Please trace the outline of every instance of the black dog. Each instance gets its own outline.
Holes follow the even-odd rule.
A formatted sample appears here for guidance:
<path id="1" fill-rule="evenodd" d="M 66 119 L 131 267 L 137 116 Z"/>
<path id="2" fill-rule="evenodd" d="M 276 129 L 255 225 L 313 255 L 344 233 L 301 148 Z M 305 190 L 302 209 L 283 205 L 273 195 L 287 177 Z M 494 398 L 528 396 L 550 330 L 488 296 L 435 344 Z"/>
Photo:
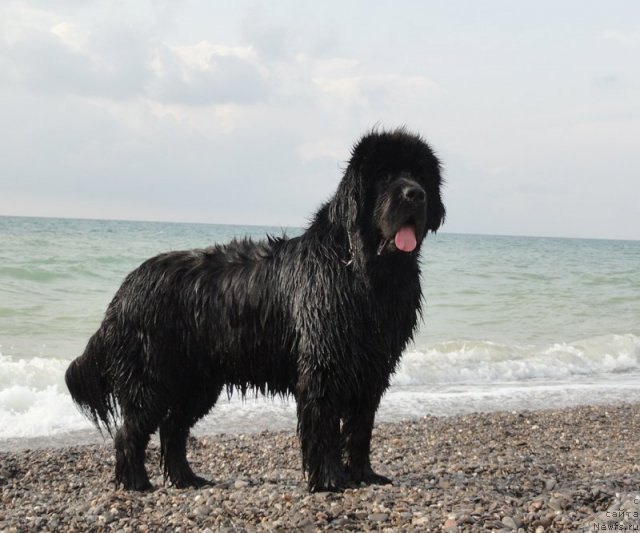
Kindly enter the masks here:
<path id="1" fill-rule="evenodd" d="M 212 408 L 223 389 L 295 396 L 303 466 L 310 491 L 335 490 L 349 483 L 390 483 L 388 479 L 373 472 L 370 462 L 370 442 L 376 409 L 403 352 L 415 330 L 421 304 L 419 250 L 428 230 L 437 231 L 446 213 L 440 197 L 441 179 L 439 161 L 422 138 L 402 130 L 369 133 L 358 142 L 336 194 L 318 211 L 305 233 L 295 238 L 270 238 L 259 243 L 247 239 L 198 250 L 165 253 L 148 260 L 127 276 L 108 308 L 102 324 L 89 341 L 83 355 L 72 362 L 65 375 L 72 397 L 99 428 L 101 422 L 110 433 L 121 419 L 115 435 L 116 482 L 128 489 L 144 490 L 151 487 L 144 464 L 145 450 L 151 434 L 159 428 L 164 473 L 176 487 L 199 486 L 208 482 L 194 474 L 186 459 L 186 442 L 191 427 Z"/>

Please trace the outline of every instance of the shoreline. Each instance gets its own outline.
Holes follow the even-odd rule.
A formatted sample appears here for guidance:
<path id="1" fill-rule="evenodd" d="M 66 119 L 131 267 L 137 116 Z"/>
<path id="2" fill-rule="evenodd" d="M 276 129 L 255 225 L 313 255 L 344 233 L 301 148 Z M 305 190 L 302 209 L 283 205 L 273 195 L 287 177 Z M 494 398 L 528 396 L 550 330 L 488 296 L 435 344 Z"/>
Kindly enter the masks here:
<path id="1" fill-rule="evenodd" d="M 640 374 L 627 376 L 616 375 L 617 383 L 614 387 L 611 376 L 607 381 L 573 382 L 560 380 L 555 382 L 497 383 L 490 388 L 484 384 L 470 386 L 466 384 L 461 387 L 455 385 L 430 387 L 405 385 L 392 385 L 383 397 L 376 415 L 376 425 L 418 420 L 425 416 L 451 417 L 482 413 L 533 411 L 568 408 L 591 405 L 616 405 L 624 403 L 640 403 Z M 223 434 L 253 434 L 265 431 L 295 431 L 296 425 L 295 401 L 291 396 L 283 399 L 260 395 L 234 396 L 219 400 L 213 409 L 192 428 L 191 434 L 198 438 Z M 110 442 L 110 436 L 105 437 L 73 406 L 66 391 L 64 401 L 69 401 L 69 407 L 83 424 L 82 428 L 55 432 L 48 435 L 0 436 L 0 452 L 13 452 L 26 449 L 59 448 L 90 444 L 102 444 Z M 8 427 L 19 427 L 19 421 L 8 421 Z M 152 438 L 157 440 L 157 432 Z"/>
<path id="2" fill-rule="evenodd" d="M 640 512 L 640 402 L 529 411 L 479 413 L 441 417 L 429 416 L 409 421 L 375 424 L 371 461 L 375 470 L 394 479 L 394 485 L 350 488 L 341 493 L 308 493 L 302 476 L 297 436 L 291 431 L 212 435 L 190 439 L 189 458 L 195 472 L 215 481 L 213 486 L 199 489 L 177 489 L 162 486 L 158 444 L 153 440 L 147 452 L 147 466 L 155 491 L 140 494 L 115 489 L 112 481 L 114 460 L 111 443 L 0 452 L 0 531 L 172 531 L 301 530 L 480 531 L 493 530 L 516 531 L 575 531 L 585 526 L 593 532 L 599 512 L 602 519 L 613 520 L 614 511 Z M 627 516 L 627 524 L 640 524 L 640 520 Z"/>

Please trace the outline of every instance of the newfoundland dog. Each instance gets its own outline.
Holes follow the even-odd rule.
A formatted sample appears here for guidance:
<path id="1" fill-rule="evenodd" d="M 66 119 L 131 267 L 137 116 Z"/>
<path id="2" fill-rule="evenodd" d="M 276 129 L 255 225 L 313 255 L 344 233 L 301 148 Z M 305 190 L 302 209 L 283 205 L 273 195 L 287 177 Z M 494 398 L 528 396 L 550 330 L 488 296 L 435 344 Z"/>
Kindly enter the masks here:
<path id="1" fill-rule="evenodd" d="M 127 276 L 110 304 L 100 327 L 89 340 L 85 352 L 71 363 L 64 377 L 74 400 L 96 425 L 115 435 L 115 482 L 127 489 L 142 490 L 152 488 L 143 462 L 150 435 L 159 429 L 164 476 L 176 487 L 200 486 L 209 482 L 193 473 L 185 453 L 190 428 L 213 407 L 224 388 L 244 394 L 251 389 L 269 395 L 293 395 L 296 401 L 302 463 L 310 491 L 331 491 L 355 483 L 390 483 L 389 479 L 374 472 L 370 462 L 370 445 L 375 413 L 403 351 L 415 331 L 421 305 L 419 254 L 423 238 L 440 227 L 446 213 L 440 195 L 440 163 L 422 137 L 400 129 L 370 132 L 357 142 L 336 193 L 318 210 L 305 232 L 297 238 L 271 238 L 257 242 L 245 239 L 201 249 L 165 253 L 149 259 Z"/>

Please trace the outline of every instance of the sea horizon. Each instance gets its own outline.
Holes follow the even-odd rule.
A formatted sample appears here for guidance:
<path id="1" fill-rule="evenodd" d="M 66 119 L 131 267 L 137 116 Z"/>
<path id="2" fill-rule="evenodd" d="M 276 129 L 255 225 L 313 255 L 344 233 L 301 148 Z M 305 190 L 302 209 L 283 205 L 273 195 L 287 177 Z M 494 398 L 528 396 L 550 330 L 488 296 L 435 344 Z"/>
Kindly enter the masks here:
<path id="1" fill-rule="evenodd" d="M 307 227 L 304 225 L 293 225 L 246 223 L 219 222 L 203 221 L 169 220 L 151 219 L 117 218 L 89 217 L 63 216 L 25 215 L 10 215 L 0 214 L 0 218 L 50 219 L 57 220 L 100 222 L 120 222 L 162 224 L 172 224 L 218 226 L 235 227 L 270 228 L 303 230 Z M 437 233 L 447 235 L 454 235 L 488 237 L 512 237 L 542 239 L 592 240 L 597 241 L 640 242 L 640 239 L 635 239 L 612 237 L 576 236 L 556 235 L 542 235 L 510 233 L 491 233 L 456 231 L 450 231 L 440 228 Z"/>

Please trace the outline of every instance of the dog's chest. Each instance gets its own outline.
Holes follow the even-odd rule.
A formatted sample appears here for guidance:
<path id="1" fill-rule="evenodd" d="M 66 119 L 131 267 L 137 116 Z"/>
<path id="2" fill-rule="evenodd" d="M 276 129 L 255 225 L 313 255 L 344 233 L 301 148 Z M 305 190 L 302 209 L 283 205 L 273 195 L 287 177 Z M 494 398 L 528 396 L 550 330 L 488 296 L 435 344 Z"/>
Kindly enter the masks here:
<path id="1" fill-rule="evenodd" d="M 355 303 L 358 309 L 352 311 L 360 314 L 363 327 L 358 332 L 360 343 L 370 348 L 374 347 L 384 352 L 388 355 L 394 354 L 399 355 L 411 339 L 417 324 L 418 315 L 420 311 L 421 291 L 418 277 L 407 276 L 403 279 L 385 280 L 369 284 L 366 291 L 360 294 Z"/>

